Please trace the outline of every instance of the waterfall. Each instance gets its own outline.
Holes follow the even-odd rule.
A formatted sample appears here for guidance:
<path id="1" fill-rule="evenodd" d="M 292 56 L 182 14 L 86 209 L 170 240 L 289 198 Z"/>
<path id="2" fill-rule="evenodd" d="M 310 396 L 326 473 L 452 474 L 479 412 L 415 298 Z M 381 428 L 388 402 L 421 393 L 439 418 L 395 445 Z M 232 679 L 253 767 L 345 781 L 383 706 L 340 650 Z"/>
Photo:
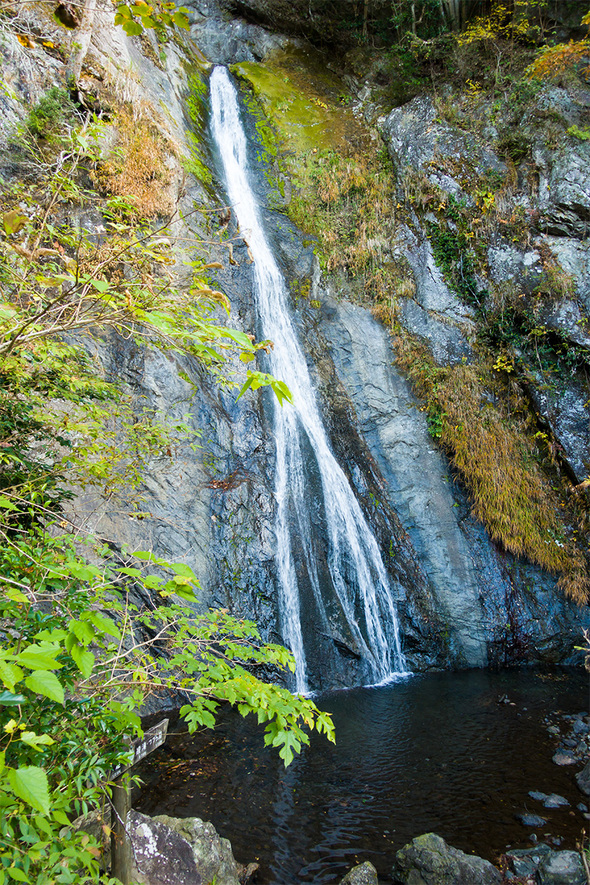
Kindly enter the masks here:
<path id="1" fill-rule="evenodd" d="M 301 623 L 310 616 L 301 604 L 298 576 L 304 570 L 314 610 L 312 631 L 318 635 L 331 637 L 336 607 L 363 665 L 365 682 L 383 682 L 406 673 L 394 601 L 389 579 L 375 538 L 344 473 L 332 453 L 318 407 L 310 374 L 289 313 L 286 285 L 265 234 L 256 198 L 249 181 L 247 142 L 241 120 L 236 90 L 225 67 L 216 67 L 211 76 L 212 133 L 222 161 L 227 194 L 242 233 L 247 237 L 253 259 L 254 289 L 262 336 L 275 344 L 269 357 L 271 374 L 287 383 L 293 395 L 293 405 L 273 403 L 273 422 L 276 445 L 276 521 L 279 612 L 283 642 L 291 649 L 296 659 L 295 689 L 302 693 L 309 689 L 306 647 L 311 641 Z M 321 524 L 330 588 L 325 588 L 326 579 L 318 570 L 317 551 L 312 542 L 317 525 Z"/>

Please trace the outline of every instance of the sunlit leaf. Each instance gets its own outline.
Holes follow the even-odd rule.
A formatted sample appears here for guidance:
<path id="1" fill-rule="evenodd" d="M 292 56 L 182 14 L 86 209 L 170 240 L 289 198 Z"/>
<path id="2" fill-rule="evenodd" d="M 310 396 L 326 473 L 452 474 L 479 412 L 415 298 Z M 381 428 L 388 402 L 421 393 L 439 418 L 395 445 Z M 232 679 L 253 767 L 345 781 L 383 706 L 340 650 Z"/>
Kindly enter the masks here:
<path id="1" fill-rule="evenodd" d="M 13 793 L 29 805 L 44 814 L 49 814 L 50 804 L 47 776 L 44 770 L 35 766 L 27 766 L 16 769 L 9 769 L 7 777 L 8 782 Z"/>

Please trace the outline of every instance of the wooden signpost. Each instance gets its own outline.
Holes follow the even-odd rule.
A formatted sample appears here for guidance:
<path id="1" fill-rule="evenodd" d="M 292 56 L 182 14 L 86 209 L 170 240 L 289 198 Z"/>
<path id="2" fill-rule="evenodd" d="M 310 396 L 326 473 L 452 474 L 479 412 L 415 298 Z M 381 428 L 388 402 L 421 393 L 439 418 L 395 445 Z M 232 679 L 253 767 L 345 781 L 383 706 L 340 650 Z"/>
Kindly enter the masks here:
<path id="1" fill-rule="evenodd" d="M 112 793 L 111 860 L 111 875 L 117 878 L 125 885 L 129 885 L 131 872 L 131 844 L 126 831 L 126 826 L 128 813 L 131 809 L 131 796 L 129 788 L 129 769 L 166 742 L 169 720 L 165 719 L 144 733 L 143 738 L 135 740 L 132 745 L 133 758 L 127 766 L 120 766 L 110 775 L 113 780 Z"/>

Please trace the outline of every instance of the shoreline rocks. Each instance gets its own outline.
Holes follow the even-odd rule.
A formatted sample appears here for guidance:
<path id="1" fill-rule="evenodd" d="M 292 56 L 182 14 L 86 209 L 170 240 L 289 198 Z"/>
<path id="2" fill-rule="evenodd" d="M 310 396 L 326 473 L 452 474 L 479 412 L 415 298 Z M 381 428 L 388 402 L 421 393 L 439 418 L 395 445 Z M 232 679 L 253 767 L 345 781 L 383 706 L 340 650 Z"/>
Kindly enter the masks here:
<path id="1" fill-rule="evenodd" d="M 393 881 L 398 885 L 500 885 L 502 878 L 501 872 L 488 861 L 474 855 L 469 855 L 448 845 L 441 837 L 433 833 L 429 833 L 417 837 L 397 852 L 392 873 Z"/>

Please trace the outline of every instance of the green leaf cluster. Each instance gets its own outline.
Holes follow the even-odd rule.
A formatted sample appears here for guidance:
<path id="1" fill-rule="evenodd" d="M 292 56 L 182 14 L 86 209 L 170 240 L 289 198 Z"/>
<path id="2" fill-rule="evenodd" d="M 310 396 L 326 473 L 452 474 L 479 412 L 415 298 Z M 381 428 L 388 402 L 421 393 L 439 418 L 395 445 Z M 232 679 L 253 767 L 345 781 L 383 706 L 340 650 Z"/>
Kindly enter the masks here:
<path id="1" fill-rule="evenodd" d="M 228 703 L 266 723 L 266 739 L 288 764 L 314 728 L 333 740 L 332 722 L 308 699 L 294 696 L 279 685 L 262 681 L 255 673 L 293 670 L 292 656 L 284 648 L 262 642 L 255 625 L 222 611 L 196 612 L 197 577 L 186 563 L 169 563 L 150 551 L 116 555 L 88 539 L 85 549 L 63 509 L 75 488 L 95 487 L 104 498 L 131 497 L 155 458 L 173 458 L 176 442 L 198 437 L 186 421 L 166 422 L 116 384 L 104 378 L 82 345 L 86 336 L 112 332 L 174 355 L 189 355 L 201 367 L 227 383 L 227 357 L 237 355 L 252 364 L 259 350 L 270 347 L 216 321 L 214 312 L 230 309 L 226 296 L 210 284 L 205 258 L 194 261 L 191 289 L 182 293 L 173 286 L 174 240 L 168 228 L 147 225 L 124 197 L 104 199 L 81 186 L 95 160 L 98 122 L 64 134 L 59 158 L 46 157 L 35 181 L 0 193 L 0 452 L 0 885 L 12 881 L 48 885 L 99 881 L 99 848 L 92 838 L 75 830 L 71 821 L 103 802 L 111 773 L 129 758 L 129 740 L 142 734 L 138 710 L 150 694 L 182 692 L 188 729 L 214 725 L 218 705 Z M 73 205 L 82 203 L 103 217 L 104 236 L 94 239 L 68 222 Z M 249 368 L 241 393 L 269 385 L 281 402 L 291 401 L 287 386 L 271 376 Z M 148 16 L 134 6 L 128 9 L 149 27 Z"/>
<path id="2" fill-rule="evenodd" d="M 115 24 L 121 26 L 125 33 L 131 36 L 141 35 L 146 29 L 154 29 L 160 32 L 175 28 L 188 29 L 189 25 L 188 10 L 184 7 L 177 8 L 173 2 L 158 3 L 151 5 L 143 0 L 138 0 L 133 4 L 118 4 L 115 16 Z"/>

